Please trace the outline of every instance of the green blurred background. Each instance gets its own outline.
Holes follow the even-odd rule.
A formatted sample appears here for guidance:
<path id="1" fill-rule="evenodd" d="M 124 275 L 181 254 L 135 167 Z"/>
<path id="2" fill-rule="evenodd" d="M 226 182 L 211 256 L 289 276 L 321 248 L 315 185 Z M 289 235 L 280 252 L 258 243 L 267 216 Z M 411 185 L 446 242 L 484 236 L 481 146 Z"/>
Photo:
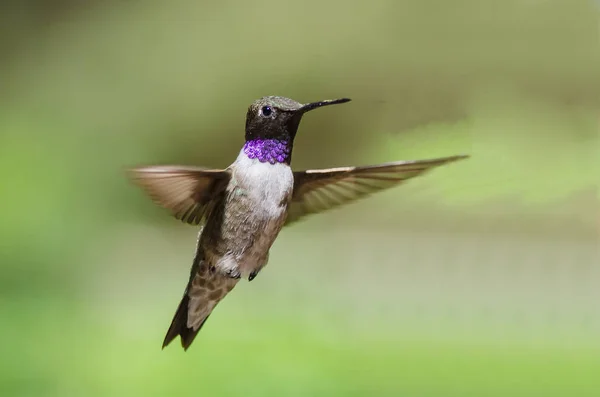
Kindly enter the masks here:
<path id="1" fill-rule="evenodd" d="M 5 396 L 461 396 L 600 396 L 599 138 L 600 70 L 598 2 L 570 0 L 267 1 L 29 1 L 4 1 L 0 14 L 0 358 L 0 395 Z M 294 168 L 339 166 L 470 153 L 472 158 L 345 208 L 314 217 L 285 229 L 271 251 L 270 266 L 251 284 L 243 283 L 219 306 L 187 354 L 175 344 L 161 352 L 160 345 L 187 281 L 197 230 L 172 219 L 126 180 L 121 170 L 130 165 L 174 163 L 224 167 L 234 159 L 242 144 L 246 106 L 262 95 L 285 95 L 303 102 L 346 96 L 354 102 L 310 113 L 302 123 L 295 146 Z"/>

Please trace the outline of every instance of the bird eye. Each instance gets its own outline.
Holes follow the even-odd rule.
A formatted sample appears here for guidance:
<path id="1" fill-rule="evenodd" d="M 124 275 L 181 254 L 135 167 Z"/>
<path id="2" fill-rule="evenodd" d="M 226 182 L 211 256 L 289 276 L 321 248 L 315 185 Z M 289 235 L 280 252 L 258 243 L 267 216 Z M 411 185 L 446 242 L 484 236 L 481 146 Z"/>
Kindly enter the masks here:
<path id="1" fill-rule="evenodd" d="M 269 106 L 265 106 L 261 108 L 261 112 L 262 116 L 267 117 L 271 116 L 273 112 L 273 109 Z"/>

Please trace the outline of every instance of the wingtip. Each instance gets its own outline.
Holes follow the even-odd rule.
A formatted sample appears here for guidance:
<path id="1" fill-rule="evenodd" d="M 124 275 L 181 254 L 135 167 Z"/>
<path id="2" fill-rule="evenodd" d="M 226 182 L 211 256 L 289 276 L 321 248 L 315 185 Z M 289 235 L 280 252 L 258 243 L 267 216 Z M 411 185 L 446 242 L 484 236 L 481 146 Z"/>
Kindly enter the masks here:
<path id="1" fill-rule="evenodd" d="M 127 178 L 134 182 L 142 180 L 144 176 L 144 174 L 151 172 L 154 167 L 150 166 L 132 166 L 128 167 L 123 167 L 123 172 Z"/>
<path id="2" fill-rule="evenodd" d="M 129 179 L 133 178 L 137 175 L 138 171 L 138 167 L 123 167 L 122 169 L 122 173 L 124 173 Z"/>
<path id="3" fill-rule="evenodd" d="M 456 155 L 443 158 L 439 158 L 436 160 L 438 161 L 434 160 L 433 168 L 436 168 L 440 166 L 446 165 L 470 158 L 470 155 L 464 154 L 459 154 L 461 155 Z"/>
<path id="4" fill-rule="evenodd" d="M 471 157 L 470 155 L 466 154 L 461 154 L 459 155 L 451 156 L 450 161 L 457 161 L 467 159 Z"/>
<path id="5" fill-rule="evenodd" d="M 131 166 L 126 168 L 126 172 L 132 174 L 139 175 L 143 173 L 155 173 L 166 172 L 171 170 L 171 168 L 175 168 L 175 166 L 150 165 L 141 165 L 137 166 Z"/>

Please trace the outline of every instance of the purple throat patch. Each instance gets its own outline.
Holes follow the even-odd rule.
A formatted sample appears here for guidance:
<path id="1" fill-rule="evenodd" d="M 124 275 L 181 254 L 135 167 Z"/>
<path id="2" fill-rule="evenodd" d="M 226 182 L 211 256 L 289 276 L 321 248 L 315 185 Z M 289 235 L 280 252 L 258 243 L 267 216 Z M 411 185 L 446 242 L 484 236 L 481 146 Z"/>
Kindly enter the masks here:
<path id="1" fill-rule="evenodd" d="M 272 164 L 279 163 L 283 163 L 289 160 L 291 149 L 288 141 L 273 139 L 253 139 L 246 142 L 243 148 L 244 153 L 251 159 L 257 159 L 263 163 L 268 162 Z"/>

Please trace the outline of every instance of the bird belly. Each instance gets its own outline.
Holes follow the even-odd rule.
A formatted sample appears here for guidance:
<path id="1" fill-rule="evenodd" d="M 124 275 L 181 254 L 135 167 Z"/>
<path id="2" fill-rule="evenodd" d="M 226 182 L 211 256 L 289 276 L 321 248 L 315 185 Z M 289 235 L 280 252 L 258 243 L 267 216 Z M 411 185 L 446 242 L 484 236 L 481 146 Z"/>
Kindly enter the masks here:
<path id="1" fill-rule="evenodd" d="M 237 269 L 242 277 L 247 278 L 252 272 L 257 271 L 264 267 L 268 261 L 269 251 L 284 224 L 286 215 L 287 203 L 281 206 L 278 211 L 273 211 L 272 207 L 270 208 L 271 212 L 267 212 L 265 208 L 261 208 L 259 203 L 254 203 L 254 209 L 250 214 L 246 214 L 236 225 L 232 223 L 231 238 L 228 238 L 227 248 L 217 266 L 227 272 L 231 269 Z"/>
<path id="2" fill-rule="evenodd" d="M 270 164 L 258 163 L 234 171 L 234 181 L 229 190 L 224 209 L 220 242 L 224 243 L 219 250 L 221 254 L 215 266 L 230 274 L 238 274 L 246 279 L 251 273 L 260 270 L 268 261 L 269 251 L 285 222 L 288 204 L 291 197 L 293 182 L 293 176 L 289 166 L 281 164 L 274 165 Z"/>
<path id="3" fill-rule="evenodd" d="M 285 214 L 284 212 L 280 218 L 270 220 L 264 223 L 261 228 L 256 230 L 253 244 L 245 250 L 239 259 L 239 266 L 243 277 L 246 278 L 253 272 L 259 270 L 267 264 L 269 255 L 269 250 L 277 237 L 283 225 L 285 218 Z"/>

